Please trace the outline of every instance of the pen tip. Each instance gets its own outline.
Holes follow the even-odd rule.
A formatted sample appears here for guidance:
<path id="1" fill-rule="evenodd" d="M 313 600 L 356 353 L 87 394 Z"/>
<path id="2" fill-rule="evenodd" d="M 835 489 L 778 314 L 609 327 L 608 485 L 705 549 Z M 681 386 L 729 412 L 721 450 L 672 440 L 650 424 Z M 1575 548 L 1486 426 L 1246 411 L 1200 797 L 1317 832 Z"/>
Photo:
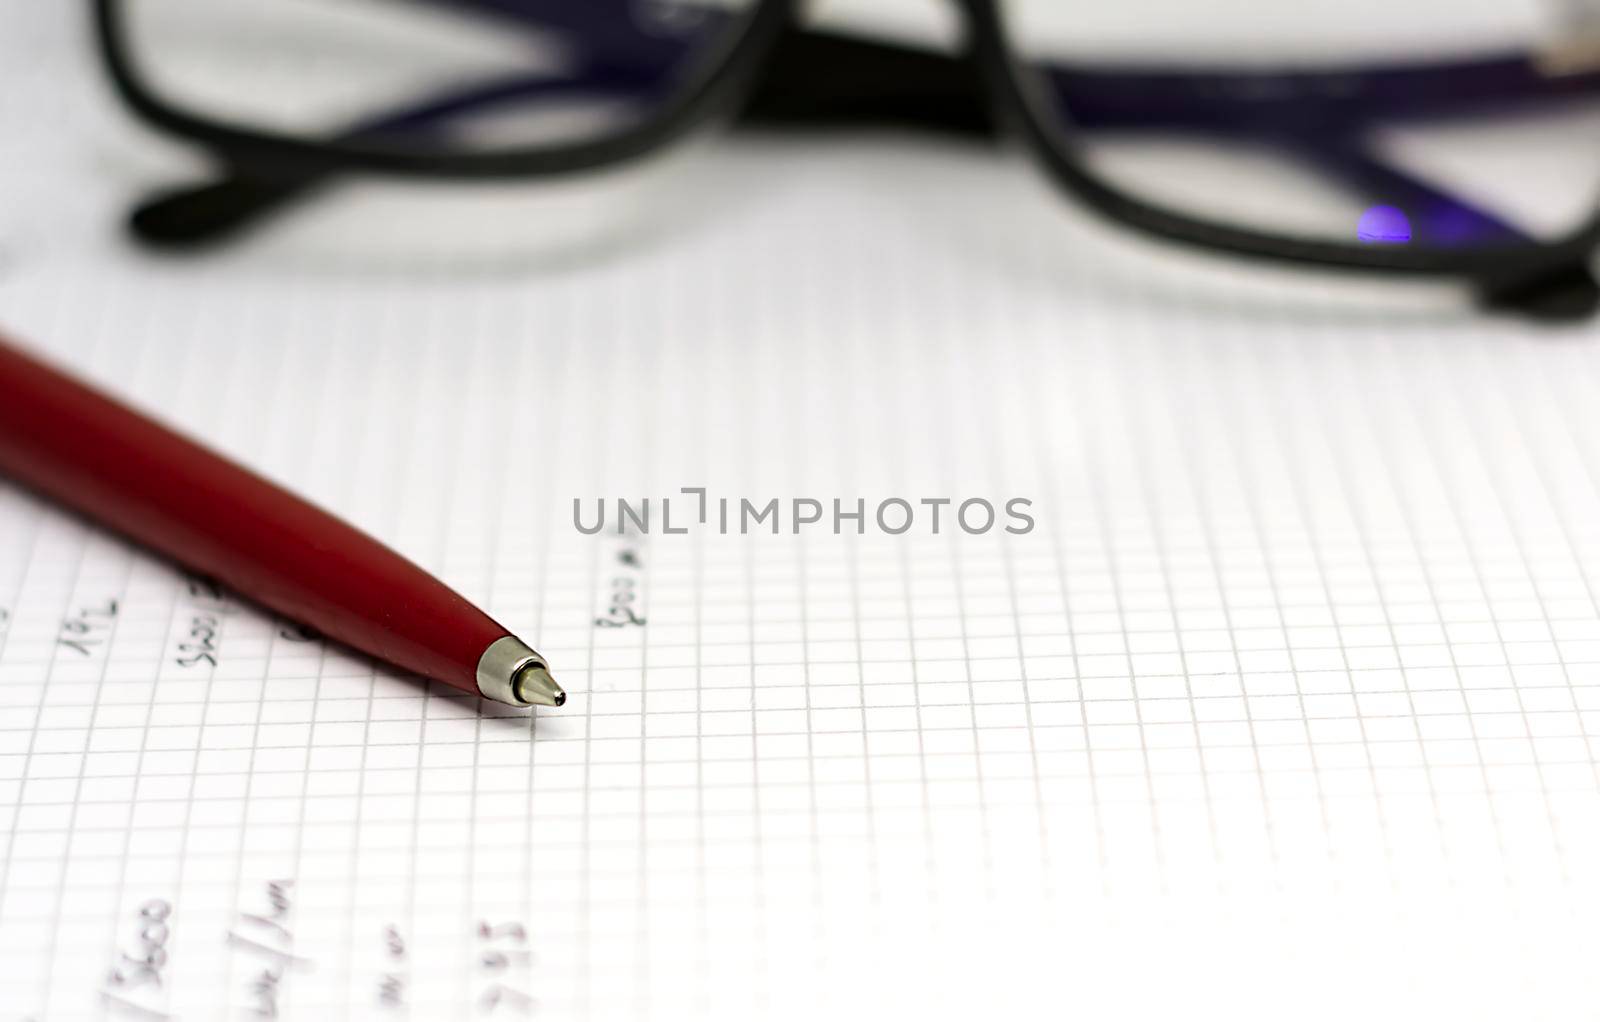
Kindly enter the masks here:
<path id="1" fill-rule="evenodd" d="M 535 663 L 524 668 L 518 673 L 515 683 L 515 693 L 519 699 L 528 704 L 558 707 L 563 706 L 566 701 L 566 693 L 556 682 L 544 665 Z"/>

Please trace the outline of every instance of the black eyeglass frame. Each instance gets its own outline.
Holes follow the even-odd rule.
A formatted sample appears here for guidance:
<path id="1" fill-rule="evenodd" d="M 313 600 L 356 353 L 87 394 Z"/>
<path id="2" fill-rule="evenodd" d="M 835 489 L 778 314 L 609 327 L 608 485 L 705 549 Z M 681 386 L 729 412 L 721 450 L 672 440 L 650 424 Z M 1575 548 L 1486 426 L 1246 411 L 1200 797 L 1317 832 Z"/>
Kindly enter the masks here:
<path id="1" fill-rule="evenodd" d="M 800 0 L 756 0 L 742 33 L 705 71 L 652 117 L 616 135 L 562 147 L 474 153 L 424 153 L 351 138 L 315 140 L 239 127 L 200 116 L 165 101 L 143 81 L 127 39 L 122 0 L 92 0 L 96 40 L 116 93 L 135 114 L 157 130 L 201 145 L 234 166 L 273 168 L 292 175 L 362 172 L 392 176 L 468 180 L 527 179 L 573 174 L 637 159 L 677 140 L 717 114 L 736 110 L 748 100 L 776 43 L 797 24 Z M 1582 275 L 1600 240 L 1600 206 L 1579 228 L 1554 241 L 1456 249 L 1342 243 L 1270 233 L 1192 216 L 1135 197 L 1086 167 L 1059 118 L 1050 115 L 1027 65 L 1012 51 L 999 0 L 952 0 L 966 13 L 967 57 L 976 64 L 996 119 L 1011 126 L 1068 196 L 1110 221 L 1156 238 L 1214 252 L 1305 267 L 1458 279 L 1498 291 L 1514 290 L 1546 279 Z"/>

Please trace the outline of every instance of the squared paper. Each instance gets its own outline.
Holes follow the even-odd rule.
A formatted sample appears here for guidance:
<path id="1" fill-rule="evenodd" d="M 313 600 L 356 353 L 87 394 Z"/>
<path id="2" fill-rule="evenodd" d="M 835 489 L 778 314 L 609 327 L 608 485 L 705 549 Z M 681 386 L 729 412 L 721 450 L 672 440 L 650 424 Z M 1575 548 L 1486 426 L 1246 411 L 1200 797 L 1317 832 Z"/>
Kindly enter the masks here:
<path id="1" fill-rule="evenodd" d="M 68 5 L 15 4 L 0 42 L 0 315 L 8 333 L 370 530 L 538 643 L 571 696 L 566 708 L 533 717 L 400 676 L 190 585 L 167 565 L 11 487 L 0 489 L 0 1018 L 220 1017 L 605 1018 L 1026 1017 L 1581 1018 L 1594 1002 L 1600 639 L 1600 446 L 1593 327 L 1551 333 L 1473 314 L 1453 292 L 1273 276 L 1164 254 L 1079 219 L 1017 159 L 914 139 L 718 141 L 639 173 L 525 194 L 352 187 L 242 247 L 192 262 L 140 255 L 114 234 L 129 197 L 191 166 L 124 123 L 96 86 Z M 1030 535 L 583 536 L 572 524 L 572 500 L 673 495 L 688 485 L 733 498 L 1028 497 L 1039 522 Z M 645 627 L 598 629 L 620 567 L 636 575 Z M 164 927 L 166 964 L 117 1007 L 109 974 L 150 952 Z M 177 663 L 197 617 L 217 617 L 216 666 Z M 94 638 L 86 655 L 60 643 L 69 620 Z"/>

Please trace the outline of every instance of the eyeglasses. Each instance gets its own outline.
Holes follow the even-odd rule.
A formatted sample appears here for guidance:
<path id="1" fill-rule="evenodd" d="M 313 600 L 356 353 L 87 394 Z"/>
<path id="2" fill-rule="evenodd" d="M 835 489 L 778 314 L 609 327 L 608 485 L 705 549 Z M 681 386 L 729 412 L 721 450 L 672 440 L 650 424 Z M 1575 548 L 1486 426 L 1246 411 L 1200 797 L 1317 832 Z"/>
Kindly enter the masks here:
<path id="1" fill-rule="evenodd" d="M 1114 5 L 1043 0 L 957 0 L 966 46 L 957 54 L 803 27 L 790 0 L 93 0 L 99 45 L 119 95 L 148 124 L 211 150 L 226 168 L 218 180 L 165 195 L 135 211 L 134 232 L 150 244 L 193 246 L 224 238 L 331 177 L 353 173 L 457 179 L 517 179 L 572 174 L 642 157 L 718 114 L 763 127 L 898 123 L 987 139 L 997 123 L 1012 126 L 1067 195 L 1115 222 L 1158 238 L 1228 254 L 1310 267 L 1460 279 L 1474 286 L 1484 305 L 1548 319 L 1585 318 L 1600 305 L 1589 263 L 1600 235 L 1600 30 L 1584 0 L 1344 0 L 1335 12 L 1264 0 L 1119 0 Z"/>

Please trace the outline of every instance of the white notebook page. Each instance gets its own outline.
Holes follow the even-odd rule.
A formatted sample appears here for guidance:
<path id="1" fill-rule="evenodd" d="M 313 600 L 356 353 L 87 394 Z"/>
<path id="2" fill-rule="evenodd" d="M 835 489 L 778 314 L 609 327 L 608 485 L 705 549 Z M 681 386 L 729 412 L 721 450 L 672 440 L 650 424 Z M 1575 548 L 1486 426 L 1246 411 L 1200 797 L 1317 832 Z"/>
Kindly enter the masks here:
<path id="1" fill-rule="evenodd" d="M 211 593 L 91 525 L 0 484 L 0 1018 L 297 1018 L 938 1017 L 1582 1017 L 1594 1000 L 1600 637 L 1600 423 L 1591 410 L 1598 355 L 1592 327 L 1549 332 L 1472 314 L 1454 293 L 1276 276 L 1155 253 L 1067 210 L 1020 159 L 911 139 L 715 142 L 647 172 L 525 196 L 350 189 L 247 245 L 196 261 L 152 259 L 117 239 L 116 220 L 145 184 L 181 179 L 186 158 L 127 127 L 94 85 L 71 12 L 15 3 L 0 43 L 0 278 L 0 323 L 41 351 L 327 506 L 419 561 L 542 649 L 571 699 L 533 717 L 395 674 Z M 695 485 L 732 499 L 1030 498 L 1031 534 L 786 535 L 584 536 L 572 524 L 573 499 L 666 497 Z M 600 628 L 620 584 L 634 592 L 642 626 Z"/>

